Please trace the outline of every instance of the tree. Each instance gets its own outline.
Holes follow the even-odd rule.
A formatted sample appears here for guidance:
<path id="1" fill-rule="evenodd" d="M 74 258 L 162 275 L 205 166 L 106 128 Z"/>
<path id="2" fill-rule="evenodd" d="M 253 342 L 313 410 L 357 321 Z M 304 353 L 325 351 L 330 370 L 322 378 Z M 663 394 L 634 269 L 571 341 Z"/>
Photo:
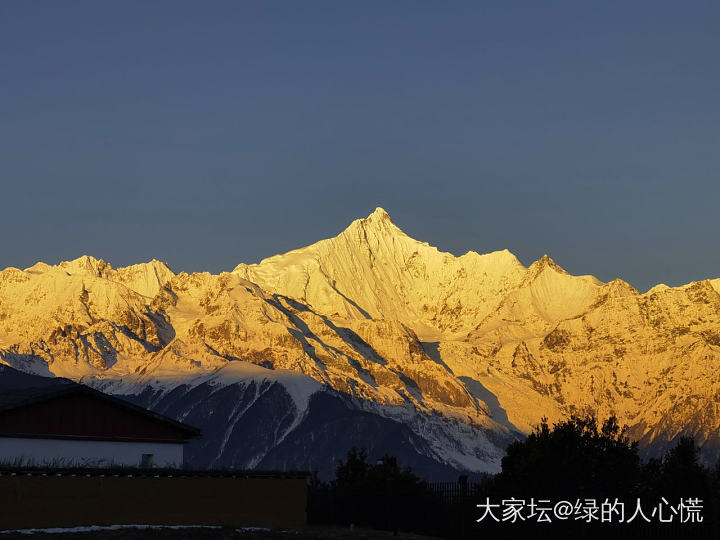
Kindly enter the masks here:
<path id="1" fill-rule="evenodd" d="M 557 423 L 551 428 L 545 418 L 525 440 L 512 443 L 502 461 L 502 471 L 496 479 L 496 488 L 505 495 L 562 499 L 591 497 L 596 498 L 630 496 L 636 492 L 639 480 L 639 461 L 637 443 L 629 440 L 613 415 L 598 428 L 597 420 L 592 416 L 581 417 L 572 416 L 568 420 Z"/>
<path id="2" fill-rule="evenodd" d="M 367 460 L 367 451 L 364 449 L 358 449 L 355 446 L 348 451 L 345 463 L 340 461 L 336 470 L 336 478 L 335 483 L 338 487 L 353 486 L 361 484 L 365 479 L 367 475 L 369 467 Z"/>
<path id="3" fill-rule="evenodd" d="M 350 448 L 345 461 L 339 462 L 336 472 L 336 478 L 331 485 L 331 490 L 335 503 L 335 518 L 341 523 L 371 526 L 376 528 L 396 530 L 416 528 L 422 519 L 422 509 L 430 503 L 431 496 L 426 484 L 408 468 L 401 468 L 394 456 L 385 455 L 373 465 L 367 463 L 367 453 L 364 449 Z"/>
<path id="4" fill-rule="evenodd" d="M 675 446 L 666 452 L 660 467 L 659 495 L 675 499 L 693 497 L 707 498 L 710 487 L 710 473 L 699 463 L 699 450 L 692 437 L 683 436 L 679 438 Z"/>

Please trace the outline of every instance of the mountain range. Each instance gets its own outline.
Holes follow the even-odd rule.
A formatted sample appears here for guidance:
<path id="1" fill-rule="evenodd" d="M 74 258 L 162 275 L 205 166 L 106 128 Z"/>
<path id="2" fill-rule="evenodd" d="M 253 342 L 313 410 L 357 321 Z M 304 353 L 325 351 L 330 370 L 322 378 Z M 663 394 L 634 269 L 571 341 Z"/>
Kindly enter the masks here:
<path id="1" fill-rule="evenodd" d="M 546 255 L 526 268 L 510 251 L 454 256 L 407 236 L 380 207 L 366 218 L 356 220 L 335 237 L 220 274 L 175 272 L 158 260 L 117 269 L 90 255 L 56 265 L 38 263 L 28 269 L 6 268 L 0 272 L 0 364 L 41 377 L 63 377 L 85 383 L 202 428 L 205 437 L 189 445 L 185 455 L 192 466 L 314 469 L 327 478 L 351 446 L 367 447 L 372 458 L 389 452 L 421 474 L 436 479 L 452 477 L 461 471 L 497 472 L 507 444 L 523 437 L 544 417 L 553 423 L 572 414 L 616 415 L 646 457 L 662 453 L 681 435 L 692 435 L 701 446 L 704 460 L 713 461 L 720 455 L 720 278 L 674 287 L 658 285 L 643 294 L 619 278 L 605 283 L 592 276 L 572 276 Z"/>

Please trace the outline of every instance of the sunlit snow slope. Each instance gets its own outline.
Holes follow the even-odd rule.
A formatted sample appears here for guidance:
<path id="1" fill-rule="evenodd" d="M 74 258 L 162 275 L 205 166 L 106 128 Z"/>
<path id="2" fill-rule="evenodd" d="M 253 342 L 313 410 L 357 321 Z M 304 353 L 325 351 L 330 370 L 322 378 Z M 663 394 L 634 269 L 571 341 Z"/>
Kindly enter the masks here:
<path id="1" fill-rule="evenodd" d="M 39 263 L 25 270 L 8 268 L 0 272 L 0 362 L 26 372 L 82 381 L 201 427 L 206 435 L 189 449 L 190 460 L 197 466 L 316 468 L 327 476 L 350 446 L 367 446 L 373 454 L 393 453 L 427 476 L 451 476 L 459 470 L 497 471 L 506 445 L 526 433 L 544 416 L 554 421 L 573 413 L 616 414 L 649 454 L 661 451 L 681 434 L 692 434 L 703 445 L 706 459 L 714 459 L 720 447 L 718 402 L 720 346 L 720 280 L 702 281 L 675 288 L 660 285 L 643 294 L 619 279 L 605 284 L 591 276 L 571 276 L 546 255 L 526 268 L 509 251 L 455 256 L 408 237 L 380 207 L 333 238 L 221 274 L 176 274 L 158 260 L 114 270 L 109 263 L 87 256 L 55 266 Z"/>

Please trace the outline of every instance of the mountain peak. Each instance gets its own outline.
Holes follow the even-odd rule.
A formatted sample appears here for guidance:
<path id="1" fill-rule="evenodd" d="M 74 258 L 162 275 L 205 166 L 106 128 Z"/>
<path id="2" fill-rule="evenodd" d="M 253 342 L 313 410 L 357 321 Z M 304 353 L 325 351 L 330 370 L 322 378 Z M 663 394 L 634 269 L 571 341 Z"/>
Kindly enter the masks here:
<path id="1" fill-rule="evenodd" d="M 648 290 L 645 294 L 645 295 L 649 296 L 656 293 L 664 291 L 670 289 L 670 287 L 664 283 L 660 283 L 656 285 L 655 285 Z"/>
<path id="2" fill-rule="evenodd" d="M 99 259 L 89 255 L 83 255 L 70 261 L 63 261 L 58 265 L 70 273 L 79 273 L 97 277 L 103 277 L 108 271 L 112 271 L 112 266 L 102 259 Z"/>
<path id="3" fill-rule="evenodd" d="M 368 217 L 360 220 L 368 224 L 380 225 L 389 224 L 394 226 L 394 222 L 386 210 L 381 207 L 377 207 Z"/>
<path id="4" fill-rule="evenodd" d="M 365 237 L 369 231 L 373 236 L 400 235 L 404 235 L 403 231 L 397 227 L 386 210 L 381 207 L 377 207 L 374 211 L 365 218 L 356 219 L 351 223 L 345 231 L 354 235 L 359 233 L 361 237 Z"/>
<path id="5" fill-rule="evenodd" d="M 374 211 L 368 216 L 368 219 L 374 218 L 381 219 L 391 220 L 390 216 L 386 210 L 384 208 L 380 207 L 376 207 Z"/>
<path id="6" fill-rule="evenodd" d="M 566 275 L 569 273 L 556 263 L 551 257 L 546 254 L 544 254 L 541 258 L 532 263 L 528 268 L 527 272 L 527 276 L 529 279 L 533 279 L 549 268 L 560 274 Z"/>
<path id="7" fill-rule="evenodd" d="M 158 271 L 173 272 L 169 266 L 166 262 L 154 258 L 146 262 L 138 263 L 130 265 L 124 267 L 120 267 L 115 270 L 120 271 L 125 271 L 129 270 L 146 268 L 151 269 Z"/>
<path id="8" fill-rule="evenodd" d="M 640 294 L 634 287 L 625 281 L 619 278 L 615 278 L 604 286 L 608 291 L 611 296 L 636 296 Z"/>

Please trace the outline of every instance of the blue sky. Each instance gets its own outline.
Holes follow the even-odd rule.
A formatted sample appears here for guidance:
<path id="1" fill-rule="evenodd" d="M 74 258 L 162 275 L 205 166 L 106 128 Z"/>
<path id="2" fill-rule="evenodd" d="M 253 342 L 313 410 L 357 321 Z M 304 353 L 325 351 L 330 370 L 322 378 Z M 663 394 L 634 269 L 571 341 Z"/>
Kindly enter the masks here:
<path id="1" fill-rule="evenodd" d="M 89 253 L 121 266 L 157 257 L 177 270 L 218 272 L 336 234 L 351 221 L 382 205 L 408 234 L 456 254 L 508 248 L 527 264 L 547 252 L 571 273 L 593 273 L 605 281 L 620 276 L 642 290 L 659 281 L 673 285 L 720 275 L 717 207 L 720 194 L 720 33 L 720 5 L 716 2 L 272 2 L 73 2 L 9 1 L 0 5 L 0 267 L 59 261 Z"/>

